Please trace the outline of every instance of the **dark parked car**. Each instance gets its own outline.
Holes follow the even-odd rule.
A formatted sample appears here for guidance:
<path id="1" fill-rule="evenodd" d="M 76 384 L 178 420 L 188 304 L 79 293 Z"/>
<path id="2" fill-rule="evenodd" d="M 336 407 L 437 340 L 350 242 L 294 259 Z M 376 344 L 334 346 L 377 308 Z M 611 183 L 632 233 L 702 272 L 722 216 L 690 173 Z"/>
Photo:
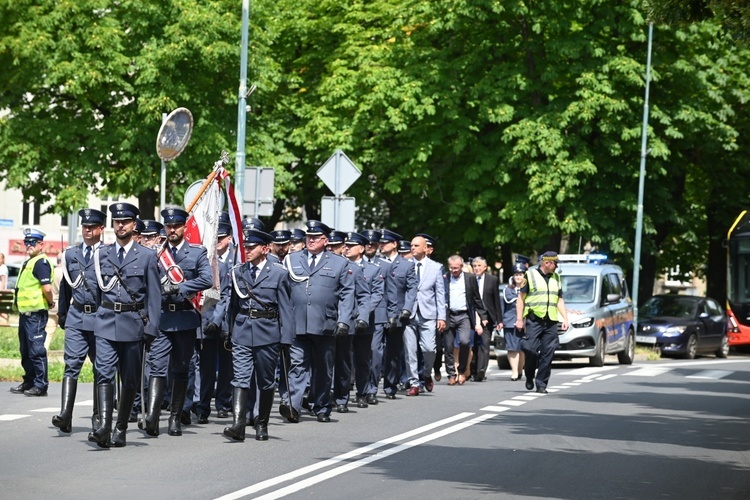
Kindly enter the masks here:
<path id="1" fill-rule="evenodd" d="M 17 281 L 18 275 L 20 274 L 21 266 L 17 264 L 6 264 L 8 268 L 9 273 L 6 285 L 6 289 L 14 289 Z"/>
<path id="2" fill-rule="evenodd" d="M 691 360 L 698 354 L 712 353 L 721 358 L 726 358 L 729 351 L 727 336 L 727 318 L 724 310 L 716 300 L 705 297 L 670 294 L 653 296 L 639 309 L 638 328 L 635 342 L 658 348 L 662 355 L 678 355 Z"/>

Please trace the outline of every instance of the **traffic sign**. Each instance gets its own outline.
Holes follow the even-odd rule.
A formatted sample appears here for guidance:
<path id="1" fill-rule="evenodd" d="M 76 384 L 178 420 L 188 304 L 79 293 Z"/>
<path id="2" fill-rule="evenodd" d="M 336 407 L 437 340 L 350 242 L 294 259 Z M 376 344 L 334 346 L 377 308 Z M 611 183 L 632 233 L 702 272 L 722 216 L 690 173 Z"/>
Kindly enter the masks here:
<path id="1" fill-rule="evenodd" d="M 243 214 L 255 217 L 273 215 L 273 202 L 275 171 L 273 168 L 263 167 L 245 168 L 245 180 L 243 198 Z"/>
<path id="2" fill-rule="evenodd" d="M 328 226 L 337 230 L 346 232 L 355 230 L 355 222 L 356 202 L 354 197 L 322 197 L 321 206 L 321 221 Z"/>
<path id="3" fill-rule="evenodd" d="M 338 148 L 333 155 L 321 166 L 317 172 L 318 176 L 333 193 L 334 195 L 339 196 L 345 192 L 361 175 L 361 172 L 346 155 L 346 154 Z"/>

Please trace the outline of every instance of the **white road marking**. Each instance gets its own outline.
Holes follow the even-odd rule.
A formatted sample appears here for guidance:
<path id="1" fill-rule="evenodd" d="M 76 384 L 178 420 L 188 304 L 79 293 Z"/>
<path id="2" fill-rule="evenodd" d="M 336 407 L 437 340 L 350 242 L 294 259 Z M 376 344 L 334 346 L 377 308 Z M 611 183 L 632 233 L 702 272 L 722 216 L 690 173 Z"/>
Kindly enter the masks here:
<path id="1" fill-rule="evenodd" d="M 512 399 L 517 400 L 527 401 L 531 401 L 537 398 L 539 396 L 537 395 L 520 395 L 512 398 Z"/>
<path id="2" fill-rule="evenodd" d="M 0 421 L 10 421 L 17 420 L 23 418 L 29 417 L 30 415 L 9 414 L 3 414 L 1 415 L 0 416 Z"/>
<path id="3" fill-rule="evenodd" d="M 521 406 L 521 405 L 526 404 L 527 401 L 526 401 L 505 400 L 498 403 L 500 405 L 506 405 L 514 407 Z"/>
<path id="4" fill-rule="evenodd" d="M 600 381 L 602 381 L 617 377 L 619 375 L 617 374 L 607 374 L 609 375 L 605 375 L 598 379 Z"/>
<path id="5" fill-rule="evenodd" d="M 565 382 L 567 383 L 563 383 L 563 386 L 573 387 L 574 386 L 578 386 L 583 385 L 579 382 Z"/>
<path id="6" fill-rule="evenodd" d="M 606 366 L 602 367 L 592 367 L 578 368 L 558 373 L 556 371 L 555 375 L 574 376 L 588 376 L 601 374 L 601 373 L 619 368 L 619 366 Z"/>
<path id="7" fill-rule="evenodd" d="M 698 373 L 694 375 L 690 375 L 685 378 L 700 379 L 720 379 L 729 375 L 733 373 L 733 371 L 717 370 L 706 370 Z"/>
<path id="8" fill-rule="evenodd" d="M 283 497 L 299 491 L 326 480 L 348 472 L 355 469 L 374 462 L 391 456 L 406 450 L 434 440 L 459 431 L 497 416 L 494 414 L 484 414 L 467 421 L 452 426 L 441 430 L 432 434 L 418 438 L 414 440 L 367 457 L 365 457 L 355 462 L 349 463 L 309 478 L 259 497 L 258 500 L 271 500 Z"/>
<path id="9" fill-rule="evenodd" d="M 50 412 L 58 413 L 60 409 L 59 407 L 46 407 L 48 408 L 44 408 L 29 410 L 33 412 L 37 412 L 52 413 Z"/>
<path id="10" fill-rule="evenodd" d="M 511 409 L 510 407 L 498 406 L 488 406 L 481 408 L 480 411 L 486 411 L 500 413 Z"/>
<path id="11" fill-rule="evenodd" d="M 465 412 L 456 415 L 386 439 L 379 441 L 332 458 L 262 482 L 223 496 L 216 500 L 223 500 L 238 499 L 274 486 L 287 481 L 292 480 L 323 468 L 341 463 L 374 450 L 399 441 L 431 430 L 453 422 L 464 419 L 474 414 L 470 412 Z M 495 416 L 490 414 L 489 417 Z"/>
<path id="12" fill-rule="evenodd" d="M 673 369 L 668 367 L 662 366 L 649 366 L 647 367 L 642 367 L 631 372 L 626 373 L 623 375 L 630 376 L 654 377 L 657 376 L 662 375 L 672 370 Z"/>

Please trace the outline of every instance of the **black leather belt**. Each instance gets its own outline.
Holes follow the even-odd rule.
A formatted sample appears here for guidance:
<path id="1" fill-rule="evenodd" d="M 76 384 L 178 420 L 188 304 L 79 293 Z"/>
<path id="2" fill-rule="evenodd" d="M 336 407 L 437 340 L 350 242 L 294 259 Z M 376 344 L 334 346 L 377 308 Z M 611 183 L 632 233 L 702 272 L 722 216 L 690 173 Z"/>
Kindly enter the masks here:
<path id="1" fill-rule="evenodd" d="M 185 302 L 177 303 L 169 303 L 162 306 L 163 311 L 171 312 L 191 310 L 193 309 L 193 305 L 189 302 Z"/>
<path id="2" fill-rule="evenodd" d="M 469 311 L 465 310 L 456 311 L 451 309 L 450 314 L 455 315 L 465 314 Z"/>
<path id="3" fill-rule="evenodd" d="M 268 310 L 248 309 L 244 308 L 240 310 L 240 313 L 248 316 L 252 319 L 264 318 L 269 319 L 274 319 L 279 317 L 279 310 Z"/>
<path id="4" fill-rule="evenodd" d="M 87 314 L 91 314 L 96 312 L 98 307 L 96 304 L 83 304 L 73 300 L 72 305 L 79 311 L 83 312 Z"/>
<path id="5" fill-rule="evenodd" d="M 124 312 L 137 311 L 143 309 L 145 305 L 143 302 L 130 303 L 112 302 L 102 300 L 101 306 L 108 309 L 113 310 L 116 312 Z"/>

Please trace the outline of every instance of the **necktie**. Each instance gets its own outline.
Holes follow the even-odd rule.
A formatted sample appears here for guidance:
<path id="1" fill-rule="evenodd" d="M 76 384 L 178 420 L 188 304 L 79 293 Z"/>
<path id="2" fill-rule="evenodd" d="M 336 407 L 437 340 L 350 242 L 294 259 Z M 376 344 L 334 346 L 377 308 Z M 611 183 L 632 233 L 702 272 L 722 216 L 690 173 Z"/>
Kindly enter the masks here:
<path id="1" fill-rule="evenodd" d="M 170 247 L 170 248 L 173 259 L 174 260 L 176 259 L 177 253 L 177 248 L 173 246 Z"/>
<path id="2" fill-rule="evenodd" d="M 310 265 L 310 270 L 311 272 L 314 270 L 315 266 L 315 262 L 317 255 L 312 255 Z"/>
<path id="3" fill-rule="evenodd" d="M 251 282 L 254 283 L 255 281 L 258 269 L 257 266 L 252 266 L 251 269 Z"/>
<path id="4" fill-rule="evenodd" d="M 86 249 L 84 255 L 84 260 L 86 264 L 88 264 L 90 260 L 91 254 L 91 248 L 90 246 L 86 246 Z"/>
<path id="5" fill-rule="evenodd" d="M 417 276 L 418 284 L 421 280 L 421 269 L 422 263 L 418 263 L 417 266 Z"/>
<path id="6" fill-rule="evenodd" d="M 123 262 L 124 256 L 124 248 L 122 247 L 120 247 L 118 251 L 118 260 L 121 264 Z"/>

